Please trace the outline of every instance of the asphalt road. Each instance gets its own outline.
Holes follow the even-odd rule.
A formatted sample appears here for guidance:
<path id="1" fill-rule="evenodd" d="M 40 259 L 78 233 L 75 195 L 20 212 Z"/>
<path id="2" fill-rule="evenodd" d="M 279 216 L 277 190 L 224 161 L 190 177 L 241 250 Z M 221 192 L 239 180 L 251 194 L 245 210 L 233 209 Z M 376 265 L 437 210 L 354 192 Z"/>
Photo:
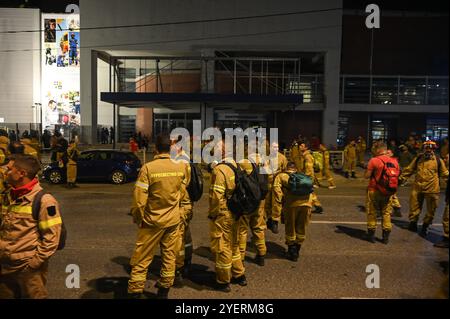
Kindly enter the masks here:
<path id="1" fill-rule="evenodd" d="M 284 228 L 283 224 L 278 235 L 267 232 L 268 253 L 265 266 L 261 267 L 251 262 L 256 253 L 250 244 L 248 248 L 248 257 L 245 263 L 248 287 L 233 286 L 231 293 L 216 292 L 211 288 L 214 281 L 214 264 L 209 248 L 207 209 L 207 194 L 195 205 L 194 216 L 191 226 L 194 243 L 193 271 L 190 279 L 185 280 L 185 287 L 171 289 L 170 298 L 204 299 L 209 298 L 289 298 L 437 298 L 447 276 L 449 259 L 448 250 L 433 247 L 433 243 L 439 240 L 442 234 L 443 195 L 432 227 L 426 239 L 406 230 L 408 205 L 409 187 L 402 187 L 399 192 L 404 217 L 395 219 L 390 245 L 385 245 L 380 242 L 373 244 L 364 239 L 366 229 L 364 212 L 361 208 L 365 201 L 365 183 L 363 179 L 349 180 L 337 175 L 337 190 L 322 188 L 317 191 L 324 208 L 324 215 L 314 215 L 308 230 L 308 236 L 301 250 L 300 260 L 296 263 L 285 259 Z M 43 183 L 44 187 L 59 200 L 68 232 L 68 241 L 65 249 L 57 252 L 51 260 L 49 273 L 48 286 L 51 298 L 102 299 L 125 298 L 127 282 L 129 275 L 129 259 L 133 250 L 136 233 L 136 228 L 128 214 L 133 184 L 118 185 L 81 183 L 79 188 L 69 190 L 60 185 L 50 185 Z M 146 289 L 146 296 L 153 298 L 156 292 L 154 284 L 159 272 L 160 259 L 156 256 L 150 268 Z M 366 288 L 366 266 L 376 264 L 380 271 L 380 287 L 372 289 Z M 66 288 L 67 268 L 71 263 L 80 267 L 80 288 Z M 381 226 L 377 231 L 377 237 L 381 238 Z"/>

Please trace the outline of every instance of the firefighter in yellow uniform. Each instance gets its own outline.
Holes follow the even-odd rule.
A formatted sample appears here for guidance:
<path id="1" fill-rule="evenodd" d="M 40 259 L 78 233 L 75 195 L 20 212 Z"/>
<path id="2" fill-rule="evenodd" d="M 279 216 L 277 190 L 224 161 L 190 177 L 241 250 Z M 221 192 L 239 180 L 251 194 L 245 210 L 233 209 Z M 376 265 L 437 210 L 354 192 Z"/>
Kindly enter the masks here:
<path id="1" fill-rule="evenodd" d="M 303 158 L 300 153 L 299 146 L 300 141 L 296 140 L 295 140 L 292 145 L 290 151 L 290 160 L 295 163 L 296 168 L 299 172 L 302 170 L 303 166 Z"/>
<path id="2" fill-rule="evenodd" d="M 8 147 L 10 143 L 10 141 L 8 137 L 1 135 L 0 138 L 0 165 L 3 165 L 6 161 L 7 158 L 9 154 Z"/>
<path id="3" fill-rule="evenodd" d="M 187 276 L 190 270 L 192 260 L 193 246 L 191 233 L 189 225 L 193 217 L 193 202 L 190 197 L 187 191 L 182 201 L 183 211 L 181 217 L 181 221 L 179 229 L 179 251 L 176 258 L 176 270 L 175 285 L 181 286 L 183 276 Z M 189 157 L 182 148 L 178 148 L 177 153 L 176 160 L 179 161 L 185 165 L 188 179 L 187 186 L 190 182 L 191 170 Z"/>
<path id="4" fill-rule="evenodd" d="M 160 245 L 162 262 L 159 280 L 156 285 L 158 289 L 157 298 L 166 299 L 170 288 L 173 284 L 175 276 L 176 260 L 179 247 L 179 228 L 183 211 L 182 203 L 186 192 L 186 186 L 189 181 L 185 163 L 171 161 L 170 154 L 171 141 L 168 135 L 159 135 L 156 140 L 155 146 L 157 154 L 152 161 L 148 162 L 142 167 L 134 189 L 131 213 L 134 221 L 138 226 L 136 245 L 130 262 L 131 268 L 131 274 L 128 284 L 128 292 L 131 298 L 141 298 L 146 281 L 148 268 L 153 259 L 155 248 Z"/>
<path id="5" fill-rule="evenodd" d="M 357 157 L 356 152 L 356 142 L 352 139 L 349 144 L 345 147 L 344 152 L 344 165 L 345 177 L 348 178 L 350 177 L 350 173 L 352 178 L 356 178 L 355 171 Z"/>
<path id="6" fill-rule="evenodd" d="M 49 297 L 46 287 L 49 259 L 57 250 L 60 240 L 62 221 L 58 203 L 52 195 L 44 194 L 41 199 L 41 204 L 37 216 L 33 216 L 32 205 L 34 198 L 43 190 L 35 176 L 40 169 L 40 164 L 33 156 L 17 154 L 13 156 L 8 164 L 7 179 L 10 188 L 0 195 L 0 299 L 9 298 L 27 298 L 40 299 Z"/>
<path id="7" fill-rule="evenodd" d="M 29 138 L 22 138 L 20 141 L 21 143 L 24 147 L 24 154 L 33 156 L 40 160 L 39 157 L 38 151 L 33 147 L 31 146 L 32 142 Z"/>
<path id="8" fill-rule="evenodd" d="M 314 165 L 314 158 L 309 149 L 309 146 L 307 142 L 302 142 L 299 146 L 300 154 L 303 159 L 302 160 L 303 166 L 300 172 L 310 177 L 313 181 L 315 180 Z M 314 191 L 311 195 L 312 206 L 315 208 L 313 213 L 319 214 L 323 213 L 323 209 L 321 204 L 315 192 Z"/>
<path id="9" fill-rule="evenodd" d="M 267 165 L 268 175 L 268 192 L 265 199 L 265 209 L 267 221 L 267 226 L 274 234 L 278 233 L 279 221 L 275 220 L 281 216 L 273 215 L 272 208 L 272 193 L 271 195 L 273 181 L 275 176 L 280 172 L 285 170 L 287 166 L 287 159 L 283 154 L 279 152 L 279 147 L 278 143 L 274 142 L 271 145 L 270 153 L 277 153 L 277 158 L 275 159 L 269 158 Z"/>
<path id="10" fill-rule="evenodd" d="M 275 177 L 273 188 L 273 199 L 274 211 L 281 213 L 283 206 L 283 202 L 285 202 L 285 240 L 288 247 L 287 254 L 287 258 L 293 261 L 297 261 L 299 257 L 299 252 L 303 243 L 306 238 L 306 227 L 308 224 L 310 219 L 312 204 L 312 200 L 311 195 L 307 195 L 301 196 L 290 193 L 288 183 L 290 174 L 296 173 L 295 163 L 289 162 L 286 172 L 282 172 Z"/>
<path id="11" fill-rule="evenodd" d="M 77 161 L 80 154 L 79 150 L 77 149 L 77 145 L 75 141 L 76 140 L 71 140 L 68 147 L 67 152 L 67 187 L 70 188 L 77 187 L 76 185 L 77 171 Z"/>
<path id="12" fill-rule="evenodd" d="M 265 261 L 264 261 L 267 250 L 265 239 L 265 231 L 266 227 L 265 216 L 265 199 L 262 199 L 258 208 L 256 211 L 248 215 L 244 215 L 240 218 L 239 233 L 239 247 L 242 261 L 244 261 L 246 253 L 248 230 L 250 227 L 257 253 L 254 260 L 257 265 L 264 266 Z M 259 170 L 260 168 L 264 167 L 260 154 L 250 154 L 249 159 L 245 159 L 239 163 L 240 168 L 244 170 L 249 176 L 253 171 L 254 167 Z M 276 221 L 280 222 L 280 219 L 276 219 L 273 217 Z"/>
<path id="13" fill-rule="evenodd" d="M 439 181 L 439 177 L 447 178 L 449 173 L 443 160 L 437 157 L 434 153 L 436 147 L 436 143 L 432 141 L 427 141 L 423 143 L 423 153 L 418 155 L 402 173 L 400 177 L 400 181 L 404 181 L 413 174 L 415 173 L 415 179 L 410 196 L 409 230 L 417 232 L 417 223 L 425 200 L 427 207 L 427 213 L 423 221 L 423 225 L 421 231 L 421 236 L 426 236 L 428 227 L 432 224 L 435 212 L 438 205 L 440 189 Z"/>
<path id="14" fill-rule="evenodd" d="M 240 218 L 236 219 L 232 212 L 228 209 L 227 200 L 230 199 L 236 186 L 234 171 L 226 163 L 238 168 L 236 162 L 230 157 L 225 156 L 225 145 L 224 141 L 219 141 L 215 149 L 221 152 L 223 160 L 212 169 L 211 182 L 209 193 L 209 206 L 208 217 L 210 220 L 211 251 L 215 257 L 216 284 L 215 289 L 220 291 L 227 292 L 231 292 L 230 282 L 236 283 L 242 286 L 247 286 L 245 274 L 245 269 L 242 262 L 239 247 L 239 234 Z"/>
<path id="15" fill-rule="evenodd" d="M 365 160 L 364 158 L 367 146 L 365 139 L 361 136 L 359 136 L 357 140 L 356 146 L 357 160 L 357 165 L 358 165 L 363 168 L 365 168 Z"/>
<path id="16" fill-rule="evenodd" d="M 326 179 L 328 182 L 328 188 L 331 189 L 335 189 L 336 187 L 330 168 L 330 154 L 325 145 L 324 144 L 320 144 L 319 151 L 322 152 L 323 156 L 323 161 L 322 170 L 319 174 L 319 179 L 321 180 Z"/>

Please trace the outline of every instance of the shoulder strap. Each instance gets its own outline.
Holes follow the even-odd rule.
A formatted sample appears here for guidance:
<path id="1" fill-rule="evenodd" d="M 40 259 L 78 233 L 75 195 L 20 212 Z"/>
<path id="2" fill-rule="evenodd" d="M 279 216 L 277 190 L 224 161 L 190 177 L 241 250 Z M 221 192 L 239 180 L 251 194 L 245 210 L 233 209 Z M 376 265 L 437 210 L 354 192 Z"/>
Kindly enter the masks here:
<path id="1" fill-rule="evenodd" d="M 43 196 L 47 194 L 45 191 L 46 190 L 42 190 L 38 192 L 34 198 L 32 204 L 32 212 L 33 220 L 34 218 L 37 222 L 39 219 L 39 214 L 41 206 L 41 201 Z"/>

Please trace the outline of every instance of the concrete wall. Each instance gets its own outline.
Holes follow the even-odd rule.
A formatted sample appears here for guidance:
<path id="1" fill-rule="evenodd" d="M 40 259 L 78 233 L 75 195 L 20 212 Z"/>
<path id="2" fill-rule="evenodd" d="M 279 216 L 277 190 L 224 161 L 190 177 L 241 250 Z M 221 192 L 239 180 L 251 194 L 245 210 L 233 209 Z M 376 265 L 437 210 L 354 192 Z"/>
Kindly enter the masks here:
<path id="1" fill-rule="evenodd" d="M 4 118 L 5 123 L 35 123 L 40 121 L 38 113 L 34 111 L 31 106 L 35 103 L 40 103 L 40 32 L 25 32 L 23 33 L 0 33 L 0 118 Z M 40 11 L 37 9 L 28 9 L 0 8 L 0 32 L 9 31 L 32 30 L 36 30 L 40 29 Z"/>
<path id="2" fill-rule="evenodd" d="M 336 139 L 338 97 L 339 69 L 341 37 L 342 0 L 327 0 L 312 2 L 289 0 L 281 2 L 269 0 L 251 0 L 247 1 L 233 0 L 212 1 L 208 0 L 130 0 L 125 2 L 117 0 L 80 0 L 81 25 L 85 28 L 101 26 L 146 24 L 206 19 L 212 19 L 247 16 L 337 8 L 340 10 L 317 12 L 305 14 L 228 21 L 148 27 L 89 30 L 80 31 L 84 49 L 81 50 L 81 100 L 83 125 L 92 125 L 96 118 L 91 107 L 91 58 L 92 50 L 139 50 L 143 53 L 154 51 L 172 52 L 175 56 L 178 52 L 189 52 L 199 55 L 204 50 L 277 51 L 296 51 L 327 52 L 329 69 L 325 71 L 329 78 L 325 90 L 329 107 L 324 117 L 330 125 L 330 132 L 326 132 L 326 138 Z"/>

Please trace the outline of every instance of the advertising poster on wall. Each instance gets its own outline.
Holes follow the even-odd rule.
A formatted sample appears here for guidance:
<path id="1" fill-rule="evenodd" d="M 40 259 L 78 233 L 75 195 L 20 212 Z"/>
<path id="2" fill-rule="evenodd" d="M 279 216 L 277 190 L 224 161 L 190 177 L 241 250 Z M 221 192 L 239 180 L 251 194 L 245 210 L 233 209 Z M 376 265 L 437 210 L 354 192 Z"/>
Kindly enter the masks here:
<path id="1" fill-rule="evenodd" d="M 42 38 L 44 54 L 42 54 L 42 120 L 43 128 L 51 131 L 58 130 L 66 136 L 78 134 L 80 123 L 80 46 L 79 14 L 42 14 L 42 25 L 44 30 Z"/>

